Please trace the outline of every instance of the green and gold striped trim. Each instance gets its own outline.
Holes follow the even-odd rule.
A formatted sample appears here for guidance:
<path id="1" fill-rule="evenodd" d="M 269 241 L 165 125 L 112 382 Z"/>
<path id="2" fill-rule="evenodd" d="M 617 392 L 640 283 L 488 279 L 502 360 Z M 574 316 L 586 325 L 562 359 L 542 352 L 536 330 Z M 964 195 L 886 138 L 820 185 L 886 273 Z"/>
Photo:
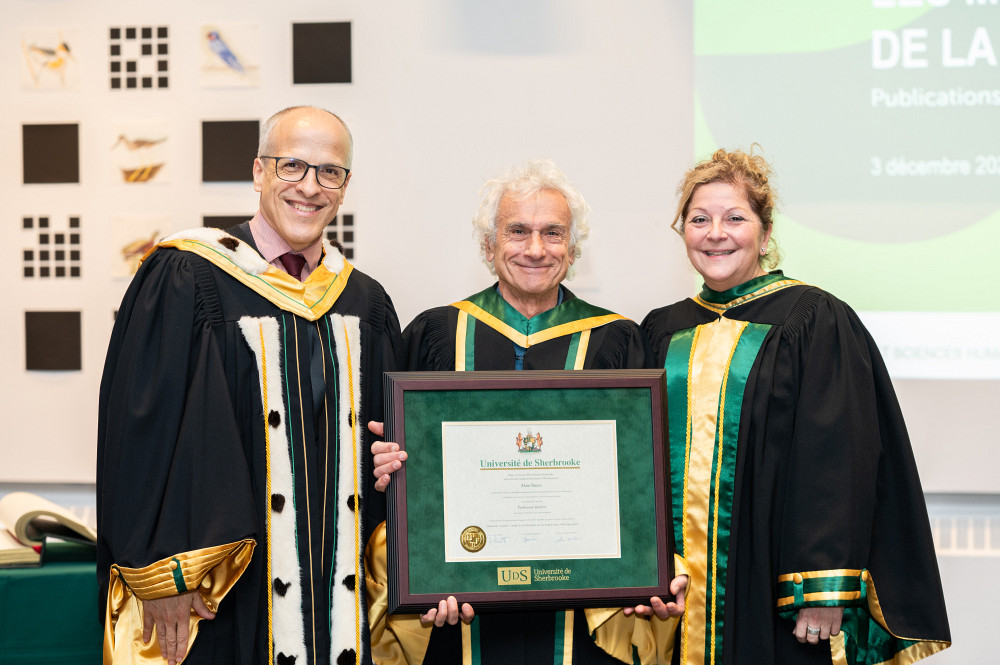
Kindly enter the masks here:
<path id="1" fill-rule="evenodd" d="M 723 642 L 722 626 L 725 604 L 738 440 L 746 381 L 771 326 L 721 318 L 706 324 L 673 334 L 665 360 L 672 483 L 676 490 L 672 493 L 675 539 L 679 552 L 691 565 L 688 608 L 681 621 L 681 661 L 689 663 L 691 658 L 711 664 L 722 660 Z"/>
<path id="2" fill-rule="evenodd" d="M 316 321 L 331 308 L 345 288 L 353 268 L 345 259 L 343 270 L 335 274 L 321 262 L 303 283 L 272 266 L 260 274 L 247 273 L 220 247 L 204 241 L 195 239 L 175 239 L 164 241 L 155 246 L 150 253 L 161 247 L 171 247 L 196 254 L 204 258 L 235 279 L 280 308 L 311 321 Z"/>
<path id="3" fill-rule="evenodd" d="M 778 596 L 777 607 L 781 610 L 789 606 L 796 608 L 819 606 L 838 606 L 861 598 L 861 587 L 862 575 L 867 575 L 866 571 L 850 569 L 840 569 L 838 570 L 798 572 L 779 576 L 777 590 Z"/>
<path id="4" fill-rule="evenodd" d="M 800 281 L 786 278 L 779 270 L 774 273 L 761 276 L 722 292 L 717 292 L 705 286 L 700 293 L 693 298 L 694 302 L 720 315 L 724 312 L 770 294 L 792 286 L 805 285 Z"/>
<path id="5" fill-rule="evenodd" d="M 840 635 L 831 637 L 832 662 L 836 665 L 844 665 L 862 663 L 869 665 L 909 665 L 949 647 L 951 643 L 946 641 L 896 635 L 889 627 L 881 607 L 871 574 L 865 569 L 837 569 L 791 573 L 779 576 L 777 608 L 784 618 L 793 620 L 800 609 L 811 607 L 844 607 Z"/>
<path id="6" fill-rule="evenodd" d="M 518 345 L 526 348 L 559 337 L 589 330 L 626 317 L 592 305 L 578 298 L 572 298 L 549 310 L 530 318 L 525 317 L 507 303 L 493 286 L 464 300 L 451 304 L 456 308 L 492 328 Z"/>

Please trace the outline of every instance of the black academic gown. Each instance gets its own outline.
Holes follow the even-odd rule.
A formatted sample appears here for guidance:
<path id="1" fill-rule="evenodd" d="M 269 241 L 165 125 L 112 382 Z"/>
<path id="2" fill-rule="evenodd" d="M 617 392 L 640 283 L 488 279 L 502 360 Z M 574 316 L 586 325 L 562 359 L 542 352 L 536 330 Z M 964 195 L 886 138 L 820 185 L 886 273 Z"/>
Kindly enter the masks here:
<path id="1" fill-rule="evenodd" d="M 681 662 L 681 639 L 686 634 L 688 663 L 709 662 L 711 650 L 718 663 L 909 663 L 948 647 L 950 635 L 923 495 L 901 412 L 878 349 L 853 310 L 827 292 L 787 279 L 778 271 L 719 294 L 706 288 L 698 296 L 649 313 L 642 325 L 658 367 L 667 368 L 669 428 L 676 542 L 691 573 L 685 620 L 677 634 L 672 662 Z M 813 606 L 844 606 L 843 633 L 817 646 L 799 644 L 791 634 L 798 609 Z"/>
<path id="2" fill-rule="evenodd" d="M 523 611 L 514 613 L 478 614 L 474 620 L 476 627 L 464 629 L 483 665 L 550 665 L 554 662 L 562 663 L 564 650 L 571 652 L 571 662 L 579 664 L 621 664 L 594 644 L 584 612 Z M 422 312 L 408 325 L 403 334 L 408 359 L 407 369 L 417 371 L 448 371 L 456 369 L 456 332 L 461 309 L 457 306 L 444 306 Z M 589 344 L 584 355 L 584 369 L 639 369 L 646 366 L 647 354 L 644 341 L 637 325 L 630 320 L 619 318 L 590 329 Z M 513 370 L 515 366 L 514 342 L 484 320 L 478 320 L 473 335 L 474 352 L 469 353 L 475 370 Z M 524 370 L 547 370 L 572 368 L 574 354 L 571 350 L 573 335 L 568 333 L 526 348 L 523 364 Z M 462 663 L 463 625 L 432 629 L 426 654 L 422 662 L 427 664 Z M 529 321 L 520 321 L 513 309 L 494 298 L 495 286 L 463 302 L 475 302 L 522 332 L 535 330 Z M 563 301 L 555 310 L 556 316 L 550 323 L 564 324 L 574 317 L 558 317 L 558 309 L 580 304 L 568 289 L 563 288 Z M 566 640 L 564 626 L 572 620 L 572 638 Z M 598 316 L 607 310 L 581 310 Z"/>
<path id="3" fill-rule="evenodd" d="M 217 614 L 213 621 L 201 621 L 186 663 L 294 663 L 370 662 L 361 551 L 373 527 L 384 519 L 384 495 L 374 491 L 366 421 L 382 419 L 382 371 L 396 369 L 400 347 L 399 326 L 391 301 L 378 282 L 350 267 L 337 250 L 328 245 L 313 290 L 324 298 L 279 295 L 289 277 L 270 269 L 256 251 L 246 223 L 225 233 L 210 229 L 195 230 L 176 243 L 166 242 L 147 256 L 126 294 L 116 319 L 101 385 L 97 475 L 98 559 L 102 620 L 107 609 L 105 652 L 126 648 L 137 617 L 135 598 L 156 598 L 198 588 Z M 143 653 L 159 654 L 155 643 Z"/>
<path id="4" fill-rule="evenodd" d="M 456 327 L 462 310 L 451 305 L 428 310 L 420 314 L 407 326 L 404 335 L 408 370 L 451 371 L 456 369 Z M 586 351 L 584 365 L 585 369 L 642 369 L 646 354 L 645 343 L 635 323 L 622 318 L 591 329 L 589 346 Z M 513 342 L 496 328 L 480 323 L 474 331 L 474 370 L 512 370 L 516 367 Z M 565 369 L 573 336 L 568 334 L 528 347 L 525 352 L 523 370 Z M 563 286 L 563 304 L 569 305 L 577 297 Z"/>

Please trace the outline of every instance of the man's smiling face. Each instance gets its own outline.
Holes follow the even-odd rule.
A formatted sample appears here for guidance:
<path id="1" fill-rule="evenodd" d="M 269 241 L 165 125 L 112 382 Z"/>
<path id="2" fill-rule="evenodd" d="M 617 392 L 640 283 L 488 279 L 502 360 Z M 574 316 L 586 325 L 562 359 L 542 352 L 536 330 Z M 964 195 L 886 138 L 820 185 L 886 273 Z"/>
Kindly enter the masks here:
<path id="1" fill-rule="evenodd" d="M 559 285 L 565 278 L 576 256 L 570 246 L 572 214 L 564 196 L 556 190 L 544 189 L 526 197 L 517 197 L 507 194 L 500 201 L 497 213 L 495 242 L 486 244 L 486 258 L 494 267 L 499 280 L 500 294 L 516 309 L 529 318 L 556 305 Z"/>
<path id="2" fill-rule="evenodd" d="M 315 243 L 335 217 L 343 200 L 351 175 L 341 189 L 322 188 L 317 182 L 315 169 L 309 169 L 300 182 L 287 182 L 278 178 L 275 171 L 275 160 L 256 158 L 253 168 L 254 190 L 260 192 L 260 208 L 266 221 L 285 241 L 293 250 L 299 251 Z M 306 108 L 290 112 L 280 119 L 272 131 L 268 154 L 280 157 L 293 157 L 310 164 L 323 165 L 331 164 L 349 168 L 350 139 L 345 127 L 336 117 L 322 110 Z"/>

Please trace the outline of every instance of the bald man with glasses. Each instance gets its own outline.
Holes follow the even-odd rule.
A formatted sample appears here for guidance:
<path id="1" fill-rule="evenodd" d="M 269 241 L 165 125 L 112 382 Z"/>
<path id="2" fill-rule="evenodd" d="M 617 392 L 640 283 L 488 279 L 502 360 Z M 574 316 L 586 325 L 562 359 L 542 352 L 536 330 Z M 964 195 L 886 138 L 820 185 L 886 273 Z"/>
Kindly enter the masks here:
<path id="1" fill-rule="evenodd" d="M 197 229 L 165 238 L 146 256 L 119 309 L 101 385 L 98 462 L 99 575 L 105 628 L 105 662 L 266 663 L 322 664 L 371 663 L 366 612 L 364 548 L 372 529 L 384 519 L 384 496 L 375 489 L 365 421 L 382 419 L 381 375 L 399 365 L 400 330 L 392 302 L 378 282 L 354 269 L 323 236 L 339 209 L 350 181 L 353 144 L 349 130 L 338 116 L 314 107 L 291 107 L 265 121 L 252 174 L 261 203 L 253 219 L 227 230 Z"/>

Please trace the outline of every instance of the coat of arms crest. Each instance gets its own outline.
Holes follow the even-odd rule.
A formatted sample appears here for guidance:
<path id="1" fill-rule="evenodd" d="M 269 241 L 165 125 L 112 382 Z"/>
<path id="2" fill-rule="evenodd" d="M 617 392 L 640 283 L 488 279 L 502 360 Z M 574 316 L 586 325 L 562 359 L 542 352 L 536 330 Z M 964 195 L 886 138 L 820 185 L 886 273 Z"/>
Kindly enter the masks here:
<path id="1" fill-rule="evenodd" d="M 526 434 L 518 433 L 516 439 L 516 444 L 519 452 L 524 453 L 537 452 L 541 452 L 543 442 L 541 433 L 533 434 L 529 427 Z"/>

